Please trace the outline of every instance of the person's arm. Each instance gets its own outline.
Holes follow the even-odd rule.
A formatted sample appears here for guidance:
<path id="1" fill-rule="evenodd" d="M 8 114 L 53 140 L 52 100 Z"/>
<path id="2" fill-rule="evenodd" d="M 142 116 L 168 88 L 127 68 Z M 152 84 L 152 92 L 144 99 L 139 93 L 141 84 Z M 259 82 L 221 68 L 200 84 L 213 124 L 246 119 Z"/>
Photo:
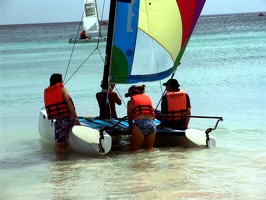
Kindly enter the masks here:
<path id="1" fill-rule="evenodd" d="M 167 108 L 168 110 L 167 105 L 168 107 L 167 102 L 166 96 L 165 94 L 162 98 L 161 105 L 161 112 L 162 114 L 166 114 L 167 112 Z"/>
<path id="2" fill-rule="evenodd" d="M 133 104 L 132 100 L 129 100 L 127 104 L 127 112 L 129 127 L 129 129 L 132 130 L 134 124 L 133 124 L 131 112 L 133 105 Z"/>
<path id="3" fill-rule="evenodd" d="M 186 102 L 187 106 L 186 104 L 187 108 L 187 115 L 191 116 L 191 106 L 190 99 L 188 94 L 186 94 Z M 185 124 L 184 122 L 185 128 L 190 128 L 188 126 L 190 119 L 190 117 L 186 117 L 185 120 Z"/>
<path id="4" fill-rule="evenodd" d="M 185 117 L 185 121 L 184 125 L 185 127 L 183 128 L 188 128 L 189 120 L 190 122 L 190 117 Z M 191 109 L 189 106 L 187 109 L 187 115 L 191 116 Z"/>
<path id="5" fill-rule="evenodd" d="M 116 103 L 119 105 L 123 104 L 122 103 L 121 99 L 118 97 L 117 93 L 115 93 L 116 95 Z"/>
<path id="6" fill-rule="evenodd" d="M 101 93 L 99 91 L 97 94 L 96 92 L 96 98 L 98 103 L 99 109 L 100 107 L 101 99 L 100 95 L 101 97 Z"/>
<path id="7" fill-rule="evenodd" d="M 75 110 L 74 106 L 71 101 L 70 98 L 70 97 L 65 87 L 62 87 L 61 90 L 64 98 L 70 111 L 72 117 L 75 118 L 75 123 L 76 125 L 80 125 L 80 123 L 78 119 L 78 117 Z"/>

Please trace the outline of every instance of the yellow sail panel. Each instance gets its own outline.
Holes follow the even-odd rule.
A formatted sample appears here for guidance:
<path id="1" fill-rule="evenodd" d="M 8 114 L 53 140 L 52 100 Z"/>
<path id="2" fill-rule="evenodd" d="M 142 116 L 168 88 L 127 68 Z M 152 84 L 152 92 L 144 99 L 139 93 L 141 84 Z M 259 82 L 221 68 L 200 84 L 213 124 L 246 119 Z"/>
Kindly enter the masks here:
<path id="1" fill-rule="evenodd" d="M 181 48 L 182 40 L 182 23 L 180 13 L 177 4 L 176 0 L 158 0 L 154 1 L 140 0 L 140 4 L 139 23 L 138 25 L 141 30 L 151 37 L 163 47 L 170 55 L 173 61 L 176 59 Z"/>

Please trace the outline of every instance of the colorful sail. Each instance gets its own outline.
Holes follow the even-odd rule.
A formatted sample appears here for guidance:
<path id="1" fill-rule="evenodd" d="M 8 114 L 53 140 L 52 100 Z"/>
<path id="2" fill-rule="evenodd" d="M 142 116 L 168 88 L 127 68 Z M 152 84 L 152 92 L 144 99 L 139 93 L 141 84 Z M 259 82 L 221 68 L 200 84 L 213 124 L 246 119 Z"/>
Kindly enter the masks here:
<path id="1" fill-rule="evenodd" d="M 110 80 L 114 83 L 133 83 L 160 80 L 170 76 L 177 67 L 180 61 L 204 5 L 205 0 L 117 0 L 116 9 L 116 14 L 114 24 L 114 28 L 112 50 L 110 72 Z"/>

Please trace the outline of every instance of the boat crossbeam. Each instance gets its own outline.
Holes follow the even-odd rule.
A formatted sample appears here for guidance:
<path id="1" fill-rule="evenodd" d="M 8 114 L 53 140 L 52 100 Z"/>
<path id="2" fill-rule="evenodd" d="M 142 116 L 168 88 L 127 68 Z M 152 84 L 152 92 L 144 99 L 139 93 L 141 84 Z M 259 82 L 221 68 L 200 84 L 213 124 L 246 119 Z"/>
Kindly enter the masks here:
<path id="1" fill-rule="evenodd" d="M 209 142 L 210 140 L 209 136 L 210 132 L 216 129 L 220 121 L 223 121 L 223 118 L 222 117 L 212 116 L 201 116 L 185 115 L 179 115 L 181 116 L 177 116 L 175 117 L 185 118 L 183 117 L 188 118 L 186 117 L 193 118 L 198 118 L 213 119 L 217 119 L 215 126 L 212 128 L 207 128 L 205 132 L 206 134 L 206 148 L 210 147 L 209 146 Z M 172 116 L 172 114 L 157 114 L 160 116 Z"/>

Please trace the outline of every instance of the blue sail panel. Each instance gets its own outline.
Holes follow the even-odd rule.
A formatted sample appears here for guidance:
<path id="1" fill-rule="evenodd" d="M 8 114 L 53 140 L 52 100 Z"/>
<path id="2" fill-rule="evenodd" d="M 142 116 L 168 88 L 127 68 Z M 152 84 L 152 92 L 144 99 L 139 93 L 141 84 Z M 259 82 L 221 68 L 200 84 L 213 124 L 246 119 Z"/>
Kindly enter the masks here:
<path id="1" fill-rule="evenodd" d="M 134 56 L 138 26 L 138 22 L 139 0 L 135 0 L 134 3 L 129 3 L 126 1 L 122 2 L 118 1 L 116 7 L 116 13 L 114 26 L 113 43 L 111 61 L 111 75 L 110 80 L 115 83 L 127 83 L 128 76 L 130 76 Z"/>

